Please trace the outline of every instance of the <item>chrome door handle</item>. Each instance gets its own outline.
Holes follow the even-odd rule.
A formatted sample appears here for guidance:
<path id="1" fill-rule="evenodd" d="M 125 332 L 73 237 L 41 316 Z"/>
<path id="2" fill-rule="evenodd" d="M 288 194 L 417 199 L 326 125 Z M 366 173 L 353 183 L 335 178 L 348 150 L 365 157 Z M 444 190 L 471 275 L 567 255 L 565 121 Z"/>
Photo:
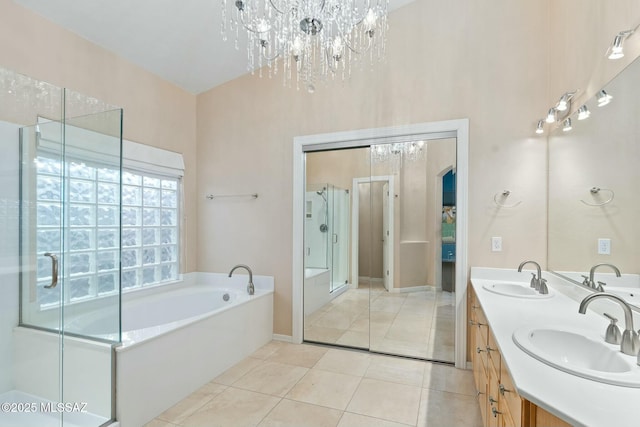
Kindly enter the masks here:
<path id="1" fill-rule="evenodd" d="M 50 285 L 45 285 L 44 288 L 51 289 L 51 288 L 55 288 L 58 282 L 58 259 L 56 255 L 48 252 L 43 255 L 49 257 L 50 257 L 52 261 L 52 280 Z"/>

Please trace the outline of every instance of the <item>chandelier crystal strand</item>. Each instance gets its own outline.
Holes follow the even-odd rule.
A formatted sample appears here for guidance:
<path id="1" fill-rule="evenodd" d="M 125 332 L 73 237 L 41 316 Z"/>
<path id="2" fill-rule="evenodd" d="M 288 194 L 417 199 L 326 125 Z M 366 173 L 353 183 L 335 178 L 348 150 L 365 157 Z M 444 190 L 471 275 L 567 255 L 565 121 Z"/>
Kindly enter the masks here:
<path id="1" fill-rule="evenodd" d="M 226 18 L 227 12 L 227 5 L 226 0 L 221 0 L 221 29 L 220 27 L 222 40 L 226 42 L 227 40 L 226 30 L 227 26 L 227 16 Z"/>
<path id="2" fill-rule="evenodd" d="M 384 56 L 387 21 L 388 0 L 232 0 L 220 0 L 223 8 L 221 31 L 226 41 L 228 31 L 236 31 L 235 43 L 237 48 L 239 44 L 239 32 L 241 28 L 247 31 L 247 49 L 248 67 L 251 71 L 257 67 L 269 66 L 268 74 L 271 78 L 282 71 L 284 83 L 290 86 L 295 72 L 296 88 L 301 83 L 312 91 L 318 81 L 345 80 L 351 77 L 353 63 L 365 64 L 365 56 L 371 64 Z M 227 7 L 236 9 L 234 13 L 228 13 Z M 284 62 L 280 66 L 276 60 Z"/>

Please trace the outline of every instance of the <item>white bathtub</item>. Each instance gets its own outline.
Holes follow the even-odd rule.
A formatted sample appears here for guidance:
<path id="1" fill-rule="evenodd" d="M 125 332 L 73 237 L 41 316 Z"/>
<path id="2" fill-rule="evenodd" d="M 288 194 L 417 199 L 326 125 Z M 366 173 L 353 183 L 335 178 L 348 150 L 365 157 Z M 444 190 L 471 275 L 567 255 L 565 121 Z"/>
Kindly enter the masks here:
<path id="1" fill-rule="evenodd" d="M 273 277 L 254 276 L 255 295 L 249 296 L 246 292 L 247 276 L 240 273 L 229 279 L 226 274 L 208 273 L 190 273 L 186 279 L 187 285 L 171 290 L 165 288 L 123 297 L 123 344 L 116 349 L 117 368 L 116 373 L 116 414 L 121 427 L 138 427 L 144 424 L 271 340 L 273 335 Z M 226 293 L 230 297 L 228 303 L 222 299 Z"/>
<path id="2" fill-rule="evenodd" d="M 249 296 L 246 291 L 247 275 L 238 273 L 229 279 L 226 274 L 206 273 L 186 274 L 183 283 L 163 286 L 122 294 L 122 344 L 116 347 L 116 418 L 122 427 L 140 427 L 191 393 L 271 340 L 273 336 L 273 277 L 254 276 L 255 295 Z M 65 336 L 64 349 L 64 389 L 66 401 L 88 402 L 88 411 L 106 420 L 111 419 L 112 347 L 109 343 Z M 15 390 L 57 402 L 59 394 L 59 335 L 29 328 L 16 327 L 13 334 Z M 111 308 L 102 311 L 87 305 L 89 312 L 82 314 L 79 304 L 73 319 L 68 319 L 75 331 L 117 341 L 117 336 L 112 334 L 114 314 Z M 225 294 L 229 294 L 229 302 L 222 300 Z"/>

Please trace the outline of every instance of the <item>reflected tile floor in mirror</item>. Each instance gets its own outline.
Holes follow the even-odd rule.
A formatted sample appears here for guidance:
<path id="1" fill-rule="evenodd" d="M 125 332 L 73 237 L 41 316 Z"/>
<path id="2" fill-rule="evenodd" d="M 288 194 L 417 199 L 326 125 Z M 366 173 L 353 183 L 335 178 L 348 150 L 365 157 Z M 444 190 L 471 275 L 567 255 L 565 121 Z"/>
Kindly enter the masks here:
<path id="1" fill-rule="evenodd" d="M 449 362 L 454 362 L 455 314 L 455 294 L 433 288 L 414 292 L 392 293 L 386 291 L 381 284 L 371 286 L 371 291 L 368 284 L 355 289 L 350 289 L 305 318 L 304 339 L 310 341 L 368 349 L 376 352 Z"/>
<path id="2" fill-rule="evenodd" d="M 307 344 L 297 345 L 272 341 L 152 420 L 145 427 L 279 426 L 304 427 L 326 426 L 349 427 L 457 426 L 462 427 L 481 426 L 482 422 L 476 397 L 472 371 L 459 370 L 447 365 L 374 354 L 362 351 L 325 347 Z"/>

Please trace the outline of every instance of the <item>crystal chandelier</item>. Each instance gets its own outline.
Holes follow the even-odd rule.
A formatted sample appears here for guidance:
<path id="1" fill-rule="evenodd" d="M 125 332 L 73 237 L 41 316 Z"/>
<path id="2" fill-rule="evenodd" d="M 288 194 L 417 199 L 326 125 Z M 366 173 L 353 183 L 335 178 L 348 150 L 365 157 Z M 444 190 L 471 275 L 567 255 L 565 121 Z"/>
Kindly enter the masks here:
<path id="1" fill-rule="evenodd" d="M 297 88 L 301 83 L 311 92 L 315 91 L 315 82 L 329 78 L 345 80 L 350 76 L 353 62 L 363 62 L 366 57 L 371 63 L 384 57 L 385 39 L 387 27 L 387 12 L 389 0 L 234 0 L 233 11 L 227 11 L 227 0 L 222 0 L 222 37 L 226 41 L 228 32 L 235 33 L 235 47 L 239 48 L 238 37 L 246 31 L 248 38 L 247 50 L 248 68 L 252 73 L 257 67 L 262 78 L 262 67 L 267 65 L 269 77 L 278 73 L 281 65 L 285 85 L 295 81 Z"/>

